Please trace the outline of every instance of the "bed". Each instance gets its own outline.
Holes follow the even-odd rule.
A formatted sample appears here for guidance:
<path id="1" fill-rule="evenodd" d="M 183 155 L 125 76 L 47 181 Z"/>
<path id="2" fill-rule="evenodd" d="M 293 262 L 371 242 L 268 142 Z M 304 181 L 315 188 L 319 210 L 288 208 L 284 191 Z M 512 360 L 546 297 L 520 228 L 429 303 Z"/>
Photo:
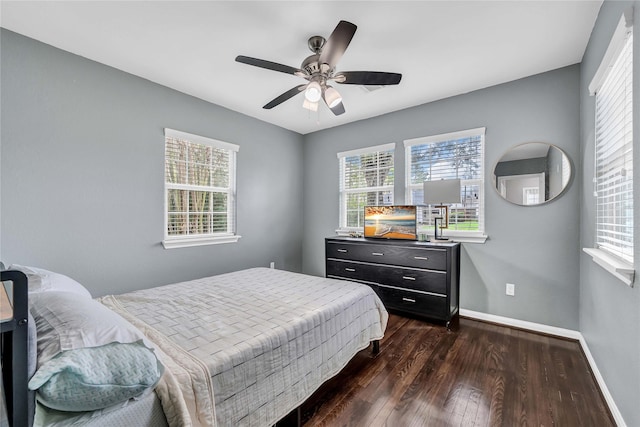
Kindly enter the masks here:
<path id="1" fill-rule="evenodd" d="M 159 377 L 147 391 L 125 401 L 88 411 L 61 410 L 47 400 L 43 385 L 39 390 L 39 402 L 35 425 L 115 425 L 127 423 L 131 425 L 271 426 L 300 405 L 324 382 L 335 375 L 360 351 L 382 338 L 388 317 L 380 300 L 367 285 L 264 268 L 255 268 L 131 293 L 94 299 L 57 292 L 33 294 L 31 308 L 40 330 L 41 319 L 51 307 L 51 295 L 89 305 L 98 304 L 125 321 L 139 335 L 120 340 L 152 352 L 159 362 Z M 34 379 L 46 379 L 41 359 L 51 363 L 70 351 L 47 352 L 41 346 L 43 338 L 38 334 L 38 370 L 29 384 L 33 386 Z M 102 310 L 93 306 L 85 311 L 85 317 Z M 74 302 L 74 309 L 82 311 L 82 307 Z M 153 363 L 145 365 L 152 371 Z"/>

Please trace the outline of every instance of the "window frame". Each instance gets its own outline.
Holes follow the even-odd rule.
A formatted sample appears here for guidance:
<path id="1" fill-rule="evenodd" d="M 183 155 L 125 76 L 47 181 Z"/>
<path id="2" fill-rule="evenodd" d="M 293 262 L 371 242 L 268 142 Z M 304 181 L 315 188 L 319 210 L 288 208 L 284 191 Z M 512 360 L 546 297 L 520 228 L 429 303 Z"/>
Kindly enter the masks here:
<path id="1" fill-rule="evenodd" d="M 381 191 L 390 190 L 391 194 L 391 205 L 393 205 L 395 197 L 395 143 L 390 143 L 373 146 L 337 153 L 339 172 L 339 222 L 336 234 L 364 233 L 364 225 L 361 227 L 350 227 L 346 225 L 348 217 L 347 210 L 347 194 L 359 193 L 371 191 Z M 346 158 L 389 151 L 393 154 L 393 165 L 394 177 L 392 185 L 369 187 L 362 187 L 355 189 L 345 189 L 345 169 L 344 165 Z"/>
<path id="2" fill-rule="evenodd" d="M 236 182 L 238 145 L 202 136 L 167 128 L 165 129 L 163 173 L 164 179 L 164 237 L 162 243 L 165 249 L 237 242 L 242 237 L 236 233 L 236 220 L 237 216 L 236 201 Z M 167 142 L 168 138 L 185 140 L 192 144 L 203 145 L 227 151 L 229 162 L 228 184 L 226 187 L 204 186 L 193 184 L 181 184 L 168 182 L 166 173 L 167 155 Z M 172 190 L 204 191 L 214 193 L 227 193 L 227 232 L 218 232 L 178 235 L 169 235 L 168 230 L 169 226 L 168 193 Z"/>
<path id="3" fill-rule="evenodd" d="M 461 179 L 461 186 L 468 185 L 477 185 L 478 189 L 478 225 L 479 229 L 476 231 L 455 230 L 447 229 L 446 236 L 457 242 L 478 243 L 484 243 L 488 237 L 485 228 L 485 145 L 486 127 L 480 127 L 471 129 L 451 132 L 442 134 L 410 139 L 404 141 L 405 153 L 405 199 L 408 204 L 415 204 L 413 200 L 413 191 L 422 189 L 422 183 L 418 184 L 411 184 L 411 177 L 412 166 L 411 161 L 411 148 L 417 145 L 424 145 L 460 139 L 467 137 L 477 136 L 481 136 L 481 153 L 479 178 L 471 179 Z M 449 209 L 450 217 L 455 211 L 455 209 Z"/>
<path id="4" fill-rule="evenodd" d="M 635 249 L 635 238 L 633 226 L 631 226 L 631 237 L 627 232 L 625 237 L 630 237 L 631 244 L 630 250 L 613 250 L 600 240 L 600 211 L 601 201 L 598 195 L 598 191 L 602 191 L 598 177 L 598 172 L 601 166 L 600 159 L 597 153 L 602 152 L 602 142 L 599 138 L 598 126 L 602 124 L 599 117 L 598 98 L 598 92 L 602 90 L 609 81 L 612 71 L 622 56 L 626 49 L 630 47 L 630 71 L 621 79 L 625 82 L 630 79 L 631 92 L 633 90 L 633 46 L 634 42 L 633 19 L 633 8 L 628 8 L 620 19 L 601 62 L 589 86 L 590 95 L 595 96 L 594 109 L 594 179 L 594 205 L 595 209 L 594 234 L 594 247 L 588 248 L 582 248 L 584 252 L 591 256 L 593 261 L 627 285 L 633 286 L 635 275 L 635 260 L 633 256 Z M 630 146 L 632 151 L 636 135 L 633 131 L 634 123 L 633 113 L 635 109 L 634 100 L 635 95 L 631 93 L 630 98 L 630 119 L 629 128 L 632 133 Z M 631 181 L 631 203 L 633 203 L 633 173 L 630 173 Z M 609 148 L 617 142 L 613 140 L 604 140 L 611 143 L 605 147 Z M 633 161 L 633 153 L 631 153 L 632 170 L 634 168 Z M 624 201 L 617 201 L 616 204 L 620 204 Z M 633 221 L 633 207 L 631 219 Z M 616 114 L 617 118 L 622 115 Z M 610 189 L 612 185 L 605 188 Z M 632 46 L 627 46 L 628 42 Z"/>

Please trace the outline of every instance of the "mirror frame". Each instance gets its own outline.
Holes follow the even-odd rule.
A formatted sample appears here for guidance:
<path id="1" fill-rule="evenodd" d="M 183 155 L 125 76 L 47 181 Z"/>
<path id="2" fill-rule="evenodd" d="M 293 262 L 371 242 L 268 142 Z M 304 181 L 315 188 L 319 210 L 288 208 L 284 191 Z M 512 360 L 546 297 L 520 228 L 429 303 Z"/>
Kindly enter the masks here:
<path id="1" fill-rule="evenodd" d="M 501 199 L 510 203 L 516 206 L 525 207 L 533 207 L 545 205 L 559 198 L 565 193 L 572 183 L 574 176 L 574 166 L 572 161 L 565 151 L 556 145 L 551 143 L 536 141 L 531 141 L 514 145 L 510 147 L 505 151 L 502 154 L 494 164 L 491 172 L 492 174 L 493 189 Z M 570 168 L 569 177 L 566 184 L 558 194 L 548 200 L 530 205 L 517 203 L 510 200 L 503 196 L 498 189 L 497 185 L 498 183 L 498 178 L 495 172 L 498 165 L 507 154 L 512 150 L 527 144 L 544 144 L 549 146 L 549 148 L 556 148 L 567 160 Z"/>

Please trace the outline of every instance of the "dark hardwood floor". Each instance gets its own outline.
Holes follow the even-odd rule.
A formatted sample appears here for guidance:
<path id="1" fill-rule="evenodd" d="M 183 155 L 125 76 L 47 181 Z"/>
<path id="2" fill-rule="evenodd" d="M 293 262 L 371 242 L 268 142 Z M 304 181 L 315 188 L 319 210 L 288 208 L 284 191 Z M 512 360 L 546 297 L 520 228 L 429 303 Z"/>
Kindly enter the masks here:
<path id="1" fill-rule="evenodd" d="M 445 327 L 391 314 L 379 355 L 374 357 L 369 350 L 361 351 L 339 375 L 328 382 L 302 406 L 302 419 L 304 427 L 321 426 L 576 426 L 616 426 L 601 394 L 578 342 L 524 331 L 463 318 L 449 332 Z"/>

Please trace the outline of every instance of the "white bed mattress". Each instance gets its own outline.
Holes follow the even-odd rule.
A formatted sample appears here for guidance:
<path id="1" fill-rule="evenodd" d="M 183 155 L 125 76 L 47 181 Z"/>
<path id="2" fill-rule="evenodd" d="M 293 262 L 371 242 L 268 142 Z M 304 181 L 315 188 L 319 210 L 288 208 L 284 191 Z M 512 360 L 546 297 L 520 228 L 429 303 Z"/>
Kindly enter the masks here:
<path id="1" fill-rule="evenodd" d="M 211 374 L 217 426 L 270 426 L 303 402 L 325 381 L 338 373 L 357 352 L 367 347 L 371 341 L 382 338 L 389 317 L 380 300 L 368 286 L 345 281 L 317 277 L 264 268 L 257 268 L 115 296 L 119 303 L 131 314 L 171 339 L 175 343 L 206 364 Z"/>
<path id="2" fill-rule="evenodd" d="M 36 414 L 33 427 L 65 427 L 74 426 L 109 427 L 125 426 L 134 427 L 167 427 L 167 422 L 161 404 L 155 393 L 151 392 L 138 399 L 129 401 L 125 404 L 92 412 L 72 413 L 53 410 L 38 404 L 36 410 Z"/>

